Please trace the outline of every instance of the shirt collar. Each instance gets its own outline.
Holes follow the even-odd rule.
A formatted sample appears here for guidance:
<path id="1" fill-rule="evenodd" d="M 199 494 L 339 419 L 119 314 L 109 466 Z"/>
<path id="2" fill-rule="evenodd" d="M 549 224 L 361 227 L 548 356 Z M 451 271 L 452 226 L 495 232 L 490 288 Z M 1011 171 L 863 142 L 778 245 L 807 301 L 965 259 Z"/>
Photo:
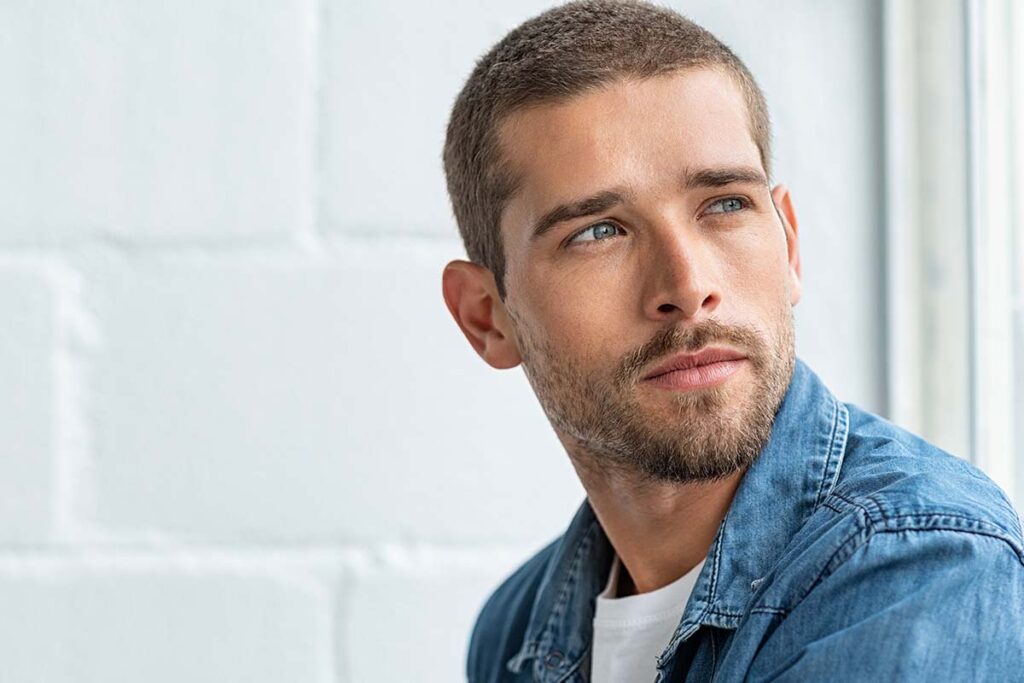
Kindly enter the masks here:
<path id="1" fill-rule="evenodd" d="M 797 358 L 790 383 L 775 419 L 770 438 L 741 481 L 706 558 L 682 618 L 666 652 L 670 653 L 703 625 L 735 630 L 759 581 L 771 570 L 792 537 L 832 490 L 840 469 L 849 425 L 848 412 L 810 368 Z M 536 680 L 557 680 L 576 667 L 589 648 L 595 598 L 606 584 L 614 552 L 589 503 L 585 498 L 547 565 L 533 605 L 521 650 L 506 663 L 509 670 L 518 673 L 529 659 L 533 659 Z"/>

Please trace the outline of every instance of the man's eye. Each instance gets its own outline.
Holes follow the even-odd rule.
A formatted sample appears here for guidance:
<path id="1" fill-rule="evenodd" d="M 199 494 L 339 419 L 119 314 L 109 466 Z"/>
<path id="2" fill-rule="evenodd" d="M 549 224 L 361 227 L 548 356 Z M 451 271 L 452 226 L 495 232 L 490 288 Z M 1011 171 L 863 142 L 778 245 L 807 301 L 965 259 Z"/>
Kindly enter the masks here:
<path id="1" fill-rule="evenodd" d="M 609 222 L 603 221 L 592 225 L 582 230 L 569 239 L 568 243 L 581 242 L 592 242 L 615 236 L 618 232 L 618 226 Z M 591 239 L 584 238 L 585 235 L 592 235 Z"/>
<path id="2" fill-rule="evenodd" d="M 712 203 L 705 211 L 705 213 L 729 213 L 741 210 L 747 207 L 747 201 L 739 197 L 731 197 L 718 200 Z"/>

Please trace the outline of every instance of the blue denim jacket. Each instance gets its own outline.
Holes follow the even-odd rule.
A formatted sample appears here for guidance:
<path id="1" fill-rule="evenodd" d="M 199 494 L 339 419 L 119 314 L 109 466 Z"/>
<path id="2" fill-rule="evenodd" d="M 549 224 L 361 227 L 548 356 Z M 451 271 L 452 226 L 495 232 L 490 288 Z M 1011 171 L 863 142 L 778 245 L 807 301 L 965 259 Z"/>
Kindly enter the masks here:
<path id="1" fill-rule="evenodd" d="M 978 469 L 875 415 L 838 400 L 799 358 L 768 443 L 742 480 L 716 536 L 673 638 L 658 660 L 658 682 L 677 681 L 1024 681 L 1024 552 L 1019 517 L 1002 491 Z M 565 532 L 515 571 L 489 598 L 478 617 L 470 643 L 466 672 L 471 683 L 506 681 L 576 682 L 589 680 L 593 606 L 608 577 L 614 551 L 586 499 Z"/>

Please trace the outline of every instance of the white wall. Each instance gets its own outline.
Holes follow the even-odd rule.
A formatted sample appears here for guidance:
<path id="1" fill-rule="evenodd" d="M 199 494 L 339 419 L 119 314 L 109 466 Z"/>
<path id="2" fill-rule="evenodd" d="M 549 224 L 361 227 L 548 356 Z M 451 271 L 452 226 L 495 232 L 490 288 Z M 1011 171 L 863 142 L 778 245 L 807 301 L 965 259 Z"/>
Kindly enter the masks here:
<path id="1" fill-rule="evenodd" d="M 452 322 L 440 297 L 440 267 L 463 254 L 445 195 L 439 155 L 449 106 L 476 58 L 513 25 L 548 6 L 541 1 L 454 0 L 440 4 L 393 0 L 210 0 L 200 3 L 33 1 L 0 3 L 0 433 L 0 680 L 7 682 L 448 681 L 460 679 L 469 627 L 484 597 L 509 570 L 563 529 L 584 494 L 520 371 L 495 372 L 478 359 Z M 842 397 L 881 410 L 884 392 L 881 230 L 880 15 L 876 1 L 700 2 L 676 5 L 719 35 L 746 60 L 766 90 L 775 123 L 777 176 L 794 190 L 804 257 L 805 295 L 798 309 L 798 351 Z"/>

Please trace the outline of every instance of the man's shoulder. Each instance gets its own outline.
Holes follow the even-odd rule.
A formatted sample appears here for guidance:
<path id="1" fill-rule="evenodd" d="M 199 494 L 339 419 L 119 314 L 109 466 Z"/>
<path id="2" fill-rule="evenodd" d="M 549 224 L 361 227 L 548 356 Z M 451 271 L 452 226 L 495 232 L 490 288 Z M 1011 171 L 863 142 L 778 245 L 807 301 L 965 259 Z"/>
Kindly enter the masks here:
<path id="1" fill-rule="evenodd" d="M 857 518 L 859 526 L 866 532 L 933 529 L 992 535 L 1006 541 L 1024 561 L 1024 544 L 1019 516 L 1003 490 L 981 470 L 969 462 L 946 451 L 907 430 L 852 404 L 847 404 L 850 422 L 846 447 L 837 479 L 825 503 L 835 511 L 847 513 Z"/>
<path id="2" fill-rule="evenodd" d="M 854 603 L 865 609 L 899 598 L 877 588 L 880 581 L 907 588 L 911 583 L 922 591 L 926 585 L 937 591 L 974 571 L 977 576 L 1011 575 L 1017 590 L 1024 582 L 1024 545 L 1019 517 L 1003 490 L 974 465 L 881 418 L 847 403 L 850 423 L 843 457 L 830 490 L 789 543 L 764 585 L 754 607 L 789 614 L 812 595 L 830 594 L 847 609 Z M 978 590 L 992 590 L 992 583 L 974 586 Z M 811 621 L 818 617 L 805 607 Z"/>
<path id="3" fill-rule="evenodd" d="M 552 558 L 562 540 L 561 535 L 525 561 L 516 569 L 494 590 L 481 609 L 472 632 L 467 660 L 467 674 L 470 683 L 484 683 L 506 679 L 505 664 L 520 650 L 533 607 Z"/>

